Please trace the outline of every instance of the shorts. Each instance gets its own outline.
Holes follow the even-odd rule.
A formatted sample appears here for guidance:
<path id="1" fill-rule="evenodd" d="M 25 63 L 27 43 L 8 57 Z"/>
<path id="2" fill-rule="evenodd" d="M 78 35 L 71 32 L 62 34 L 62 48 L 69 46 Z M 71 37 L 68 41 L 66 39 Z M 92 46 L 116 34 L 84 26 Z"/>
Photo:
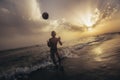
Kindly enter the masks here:
<path id="1" fill-rule="evenodd" d="M 52 49 L 51 48 L 50 53 L 53 54 L 57 53 L 57 49 Z"/>

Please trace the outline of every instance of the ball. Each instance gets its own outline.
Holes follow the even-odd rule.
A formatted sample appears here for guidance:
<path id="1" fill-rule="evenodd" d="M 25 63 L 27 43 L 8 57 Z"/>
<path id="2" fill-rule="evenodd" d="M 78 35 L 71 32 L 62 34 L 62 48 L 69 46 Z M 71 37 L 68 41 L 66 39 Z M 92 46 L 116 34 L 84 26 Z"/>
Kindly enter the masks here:
<path id="1" fill-rule="evenodd" d="M 46 20 L 47 19 L 49 18 L 49 14 L 46 12 L 45 11 L 42 15 L 42 18 Z"/>

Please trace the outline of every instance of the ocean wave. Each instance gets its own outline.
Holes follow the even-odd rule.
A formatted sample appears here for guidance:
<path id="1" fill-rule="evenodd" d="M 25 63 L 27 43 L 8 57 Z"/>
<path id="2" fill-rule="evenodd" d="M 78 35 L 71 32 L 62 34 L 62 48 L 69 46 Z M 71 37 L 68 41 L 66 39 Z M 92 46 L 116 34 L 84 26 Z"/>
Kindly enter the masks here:
<path id="1" fill-rule="evenodd" d="M 0 79 L 11 80 L 11 79 L 16 80 L 17 80 L 17 78 L 21 77 L 22 78 L 30 73 L 39 69 L 44 68 L 50 65 L 53 65 L 50 61 L 48 62 L 44 62 L 41 64 L 33 65 L 32 67 L 32 64 L 29 68 L 28 66 L 24 67 L 18 67 L 14 70 L 16 71 L 12 71 L 5 73 L 4 73 L 0 75 Z"/>

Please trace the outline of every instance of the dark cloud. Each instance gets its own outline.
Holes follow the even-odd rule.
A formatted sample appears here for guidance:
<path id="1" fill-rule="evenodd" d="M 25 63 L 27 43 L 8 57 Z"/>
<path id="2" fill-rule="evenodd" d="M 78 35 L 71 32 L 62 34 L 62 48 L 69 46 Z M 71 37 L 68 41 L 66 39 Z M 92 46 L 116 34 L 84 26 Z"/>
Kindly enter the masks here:
<path id="1" fill-rule="evenodd" d="M 0 2 L 0 34 L 1 32 L 0 36 L 9 37 L 10 34 L 13 36 L 17 34 L 25 35 L 27 34 L 31 34 L 33 33 L 32 31 L 32 27 L 34 30 L 37 26 L 38 29 L 38 27 L 40 28 L 43 24 L 43 23 L 31 20 L 30 19 L 31 15 L 30 14 L 29 3 L 28 5 L 29 1 L 25 0 L 15 1 L 17 0 L 3 0 L 1 1 Z M 11 32 L 12 32 L 13 32 L 12 35 Z M 13 34 L 15 32 L 16 34 Z"/>
<path id="2" fill-rule="evenodd" d="M 41 20 L 35 20 L 31 18 L 34 18 L 35 12 L 34 14 L 32 13 L 34 9 L 34 6 L 33 7 L 30 6 L 32 6 L 32 2 L 36 1 L 34 0 L 16 0 L 18 1 L 14 0 L 0 0 L 0 50 L 3 49 L 5 49 L 20 46 L 31 45 L 33 43 L 40 42 L 35 40 L 37 39 L 34 39 L 43 33 L 39 30 L 46 25 L 46 24 L 40 21 Z M 34 2 L 33 5 L 35 4 L 35 6 L 36 8 L 36 4 Z M 32 11 L 31 9 L 32 7 L 33 8 Z"/>

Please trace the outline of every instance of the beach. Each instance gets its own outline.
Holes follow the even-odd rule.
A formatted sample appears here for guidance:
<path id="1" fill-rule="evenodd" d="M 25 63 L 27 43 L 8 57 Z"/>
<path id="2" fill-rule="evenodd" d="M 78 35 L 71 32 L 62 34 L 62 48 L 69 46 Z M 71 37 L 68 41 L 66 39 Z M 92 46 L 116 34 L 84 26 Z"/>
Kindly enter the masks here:
<path id="1" fill-rule="evenodd" d="M 8 55 L 6 51 L 6 55 L 4 50 L 4 56 L 1 52 L 1 59 L 4 61 L 0 61 L 1 64 L 5 64 L 0 67 L 1 69 L 1 80 L 120 80 L 120 44 L 119 46 L 120 40 L 120 34 L 118 33 L 112 33 L 108 34 L 100 35 L 96 36 L 87 38 L 85 38 L 86 41 L 82 42 L 84 39 L 81 39 L 76 42 L 76 44 L 74 41 L 74 45 L 68 46 L 63 47 L 59 49 L 59 54 L 60 52 L 62 59 L 63 57 L 62 64 L 63 68 L 62 70 L 54 67 L 49 56 L 49 48 L 48 50 L 44 50 L 45 47 L 40 48 L 40 46 L 34 46 L 34 50 L 33 47 L 25 49 L 20 49 L 18 53 L 17 50 L 15 54 L 15 52 Z M 5 74 L 4 72 L 4 75 L 2 75 L 4 67 L 7 70 Z M 20 51 L 24 53 L 19 55 L 18 54 L 21 52 Z M 10 61 L 11 64 L 8 64 L 7 61 Z M 14 56 L 11 61 L 11 59 L 9 58 L 13 56 Z M 18 59 L 13 60 L 17 57 Z M 11 72 L 13 74 L 8 74 Z M 12 52 L 14 51 L 10 51 L 8 52 Z M 10 66 L 9 68 L 6 66 Z M 18 55 L 16 57 L 15 56 L 15 55 Z M 10 65 L 13 64 L 14 62 L 14 65 Z M 79 42 L 81 42 L 83 43 L 79 43 Z M 6 59 L 5 61 L 3 60 Z"/>

